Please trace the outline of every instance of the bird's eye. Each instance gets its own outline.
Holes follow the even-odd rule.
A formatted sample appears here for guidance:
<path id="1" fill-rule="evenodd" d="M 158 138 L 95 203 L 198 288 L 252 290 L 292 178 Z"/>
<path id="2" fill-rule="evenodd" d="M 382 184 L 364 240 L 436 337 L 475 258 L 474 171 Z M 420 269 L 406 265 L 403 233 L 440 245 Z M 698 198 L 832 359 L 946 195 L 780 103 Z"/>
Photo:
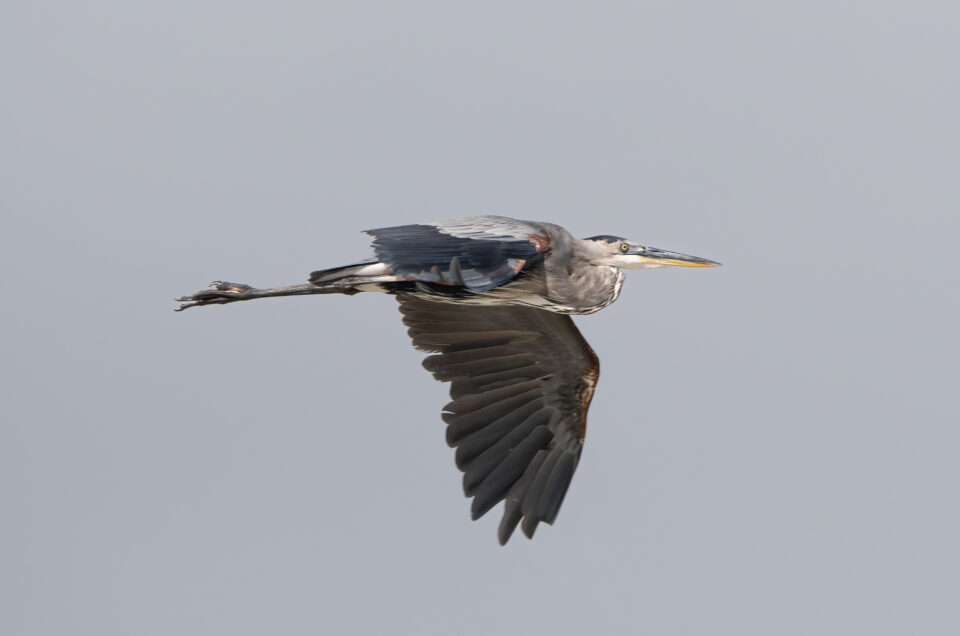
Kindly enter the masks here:
<path id="1" fill-rule="evenodd" d="M 621 243 L 620 246 L 620 251 L 626 253 L 629 249 L 629 245 L 626 243 Z"/>

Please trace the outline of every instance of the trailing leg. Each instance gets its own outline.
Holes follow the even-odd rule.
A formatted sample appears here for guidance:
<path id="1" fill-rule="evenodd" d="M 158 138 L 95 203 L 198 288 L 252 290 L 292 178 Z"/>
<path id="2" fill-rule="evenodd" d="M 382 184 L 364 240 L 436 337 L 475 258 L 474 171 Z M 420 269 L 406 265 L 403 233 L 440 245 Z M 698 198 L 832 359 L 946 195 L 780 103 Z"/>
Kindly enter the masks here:
<path id="1" fill-rule="evenodd" d="M 201 290 L 191 295 L 174 299 L 182 304 L 176 311 L 181 311 L 191 307 L 218 304 L 223 304 L 260 298 L 300 295 L 337 293 L 348 294 L 354 294 L 359 291 L 351 287 L 335 286 L 321 286 L 313 284 L 308 284 L 260 289 L 243 284 L 232 283 L 224 281 L 214 281 L 209 289 Z"/>

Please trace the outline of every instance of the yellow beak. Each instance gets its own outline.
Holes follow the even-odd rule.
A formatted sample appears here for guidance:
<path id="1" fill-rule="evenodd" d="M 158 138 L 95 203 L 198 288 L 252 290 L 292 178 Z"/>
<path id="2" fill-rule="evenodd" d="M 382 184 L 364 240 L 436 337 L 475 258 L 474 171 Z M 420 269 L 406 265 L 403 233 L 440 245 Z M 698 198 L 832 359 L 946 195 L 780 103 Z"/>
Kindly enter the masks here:
<path id="1" fill-rule="evenodd" d="M 721 263 L 702 258 L 650 247 L 639 249 L 637 255 L 640 261 L 646 267 L 678 266 L 689 267 L 711 267 L 720 266 Z"/>

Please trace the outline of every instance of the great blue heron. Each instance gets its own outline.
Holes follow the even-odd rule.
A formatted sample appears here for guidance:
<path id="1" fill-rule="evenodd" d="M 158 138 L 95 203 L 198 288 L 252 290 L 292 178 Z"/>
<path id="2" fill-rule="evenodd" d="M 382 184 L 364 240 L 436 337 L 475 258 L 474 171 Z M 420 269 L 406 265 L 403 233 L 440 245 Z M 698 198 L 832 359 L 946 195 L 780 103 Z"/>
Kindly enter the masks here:
<path id="1" fill-rule="evenodd" d="M 434 223 L 372 229 L 374 257 L 356 264 L 312 272 L 308 284 L 262 289 L 217 280 L 209 289 L 179 299 L 180 309 L 279 296 L 377 291 L 396 295 L 414 347 L 432 354 L 422 363 L 439 381 L 450 382 L 451 401 L 443 409 L 447 443 L 456 449 L 456 464 L 462 472 L 465 495 L 472 498 L 472 518 L 478 519 L 503 499 L 506 505 L 497 536 L 504 545 L 518 524 L 531 539 L 539 522 L 553 524 L 579 459 L 586 431 L 586 416 L 599 374 L 598 358 L 575 326 L 569 314 L 592 314 L 618 299 L 624 278 L 623 269 L 657 268 L 670 265 L 705 267 L 720 265 L 714 261 L 644 246 L 617 236 L 603 235 L 578 240 L 560 226 L 490 215 Z"/>

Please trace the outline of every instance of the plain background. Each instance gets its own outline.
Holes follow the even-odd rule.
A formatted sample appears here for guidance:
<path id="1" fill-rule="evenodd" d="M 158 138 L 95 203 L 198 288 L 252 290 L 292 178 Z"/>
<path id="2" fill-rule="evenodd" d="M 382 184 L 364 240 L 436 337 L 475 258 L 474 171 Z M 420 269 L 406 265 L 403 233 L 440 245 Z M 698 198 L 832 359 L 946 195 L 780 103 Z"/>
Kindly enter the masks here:
<path id="1" fill-rule="evenodd" d="M 9 2 L 0 11 L 2 426 L 0 433 L 0 632 L 7 634 L 758 634 L 960 634 L 960 435 L 956 399 L 960 13 L 953 3 L 833 2 L 646 3 L 464 2 Z M 557 523 L 501 548 L 494 537 L 500 509 L 472 523 L 439 416 L 447 391 L 420 367 L 392 299 L 378 295 L 283 299 L 174 313 L 172 299 L 219 278 L 258 285 L 302 283 L 309 272 L 369 255 L 362 229 L 482 213 L 558 222 L 580 236 L 607 233 L 724 262 L 723 269 L 631 272 L 617 304 L 576 321 L 603 361 L 584 454 Z"/>

